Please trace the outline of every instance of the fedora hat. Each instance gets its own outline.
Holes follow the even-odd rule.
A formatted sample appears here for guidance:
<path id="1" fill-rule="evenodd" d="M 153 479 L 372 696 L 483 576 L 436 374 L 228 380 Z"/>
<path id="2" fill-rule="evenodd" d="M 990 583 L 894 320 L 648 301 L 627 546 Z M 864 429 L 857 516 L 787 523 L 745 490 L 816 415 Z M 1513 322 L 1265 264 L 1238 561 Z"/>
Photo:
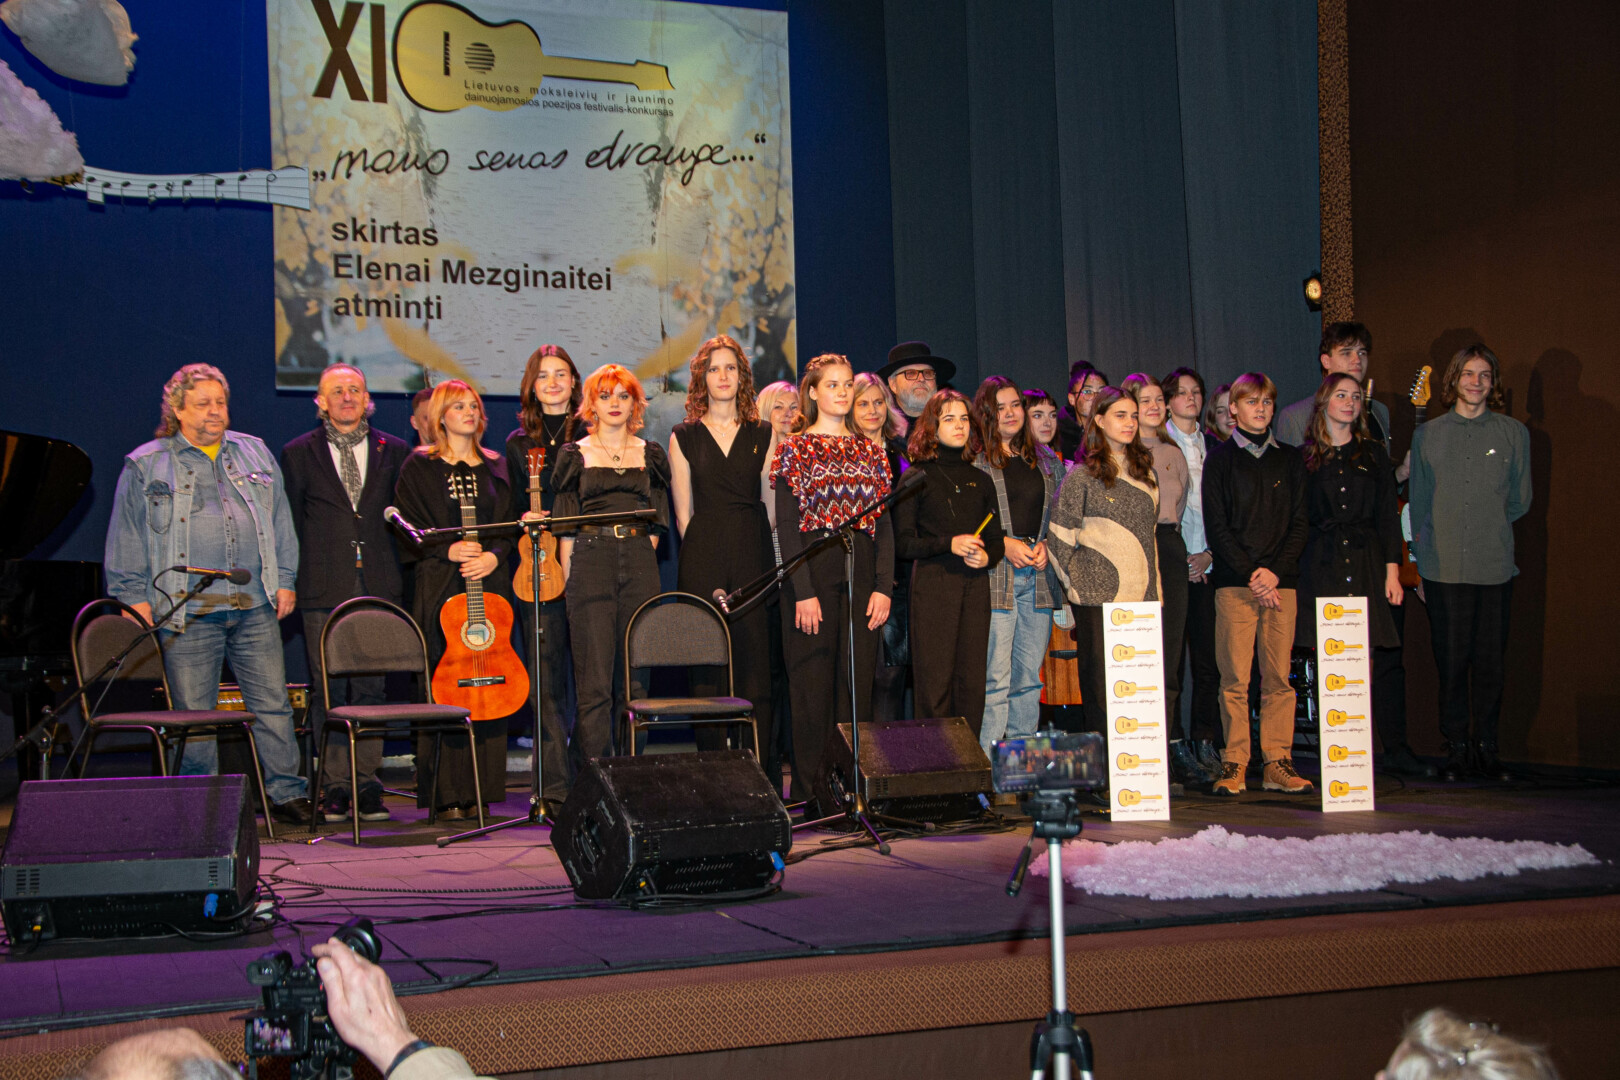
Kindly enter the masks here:
<path id="1" fill-rule="evenodd" d="M 926 364 L 934 369 L 937 383 L 942 385 L 950 381 L 957 371 L 953 361 L 933 355 L 928 344 L 921 341 L 899 343 L 889 351 L 887 364 L 876 372 L 877 376 L 887 381 L 898 369 L 911 365 Z"/>

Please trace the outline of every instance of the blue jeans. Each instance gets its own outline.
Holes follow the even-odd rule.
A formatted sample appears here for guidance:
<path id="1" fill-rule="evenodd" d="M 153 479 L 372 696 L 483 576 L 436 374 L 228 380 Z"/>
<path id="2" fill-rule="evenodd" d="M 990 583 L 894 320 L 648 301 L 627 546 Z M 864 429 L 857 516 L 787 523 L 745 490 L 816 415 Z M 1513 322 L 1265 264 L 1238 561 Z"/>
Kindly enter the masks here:
<path id="1" fill-rule="evenodd" d="M 1014 609 L 991 611 L 986 673 L 985 710 L 979 739 L 988 754 L 995 740 L 1031 735 L 1038 729 L 1040 716 L 1041 670 L 1050 642 L 1052 610 L 1034 607 L 1038 570 L 1032 567 L 1014 570 Z"/>
<path id="2" fill-rule="evenodd" d="M 161 631 L 166 671 L 176 710 L 208 710 L 216 707 L 223 659 L 227 658 L 242 690 L 245 708 L 257 717 L 254 732 L 268 796 L 275 804 L 306 796 L 306 782 L 299 774 L 300 757 L 288 698 L 279 624 L 272 606 L 266 604 L 245 610 L 226 610 L 188 619 L 186 632 Z M 178 772 L 183 775 L 214 774 L 217 770 L 217 742 L 211 738 L 189 740 Z"/>

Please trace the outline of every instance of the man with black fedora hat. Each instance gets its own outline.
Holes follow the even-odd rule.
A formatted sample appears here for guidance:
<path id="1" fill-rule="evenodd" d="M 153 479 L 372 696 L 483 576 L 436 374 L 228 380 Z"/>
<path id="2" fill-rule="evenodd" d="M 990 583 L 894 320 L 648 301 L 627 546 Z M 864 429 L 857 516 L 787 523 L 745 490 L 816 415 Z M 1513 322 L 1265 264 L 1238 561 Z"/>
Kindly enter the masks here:
<path id="1" fill-rule="evenodd" d="M 933 355 L 929 345 L 921 340 L 899 343 L 888 352 L 888 363 L 875 373 L 886 381 L 897 404 L 911 421 L 920 416 L 927 402 L 940 385 L 948 383 L 955 375 L 956 367 L 950 360 Z"/>

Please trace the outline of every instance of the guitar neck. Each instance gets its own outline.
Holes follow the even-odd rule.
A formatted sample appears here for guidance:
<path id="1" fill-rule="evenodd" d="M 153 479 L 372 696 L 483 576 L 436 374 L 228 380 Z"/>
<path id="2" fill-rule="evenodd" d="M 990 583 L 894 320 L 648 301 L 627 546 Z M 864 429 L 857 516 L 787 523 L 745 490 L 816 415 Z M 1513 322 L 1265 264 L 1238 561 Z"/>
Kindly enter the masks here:
<path id="1" fill-rule="evenodd" d="M 466 580 L 465 585 L 469 621 L 481 623 L 485 618 L 482 580 Z M 463 501 L 460 506 L 462 528 L 467 530 L 463 539 L 476 542 L 478 538 L 477 532 L 472 527 L 476 525 L 476 507 L 470 501 Z"/>

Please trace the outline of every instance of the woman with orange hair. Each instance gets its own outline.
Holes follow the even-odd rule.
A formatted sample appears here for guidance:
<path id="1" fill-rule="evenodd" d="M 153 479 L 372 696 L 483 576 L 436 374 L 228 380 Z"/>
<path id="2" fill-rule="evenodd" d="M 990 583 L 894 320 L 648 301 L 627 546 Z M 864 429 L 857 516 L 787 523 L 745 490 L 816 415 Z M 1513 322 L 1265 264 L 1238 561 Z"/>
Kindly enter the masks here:
<path id="1" fill-rule="evenodd" d="M 487 414 L 476 390 L 461 380 L 448 380 L 434 387 L 426 411 L 431 442 L 418 447 L 401 466 L 395 494 L 396 505 L 407 520 L 423 528 L 461 526 L 460 504 L 449 494 L 452 477 L 476 487 L 476 521 L 485 524 L 513 519 L 512 488 L 504 456 L 480 444 L 487 427 Z M 466 581 L 482 581 L 484 589 L 513 602 L 510 574 L 506 562 L 513 541 L 508 534 L 471 541 L 416 547 L 401 539 L 402 558 L 415 561 L 414 616 L 428 639 L 430 669 L 437 666 L 446 649 L 438 613 L 447 599 L 464 590 Z M 473 778 L 464 753 L 455 750 L 459 735 L 445 735 L 440 764 L 438 817 L 452 819 L 476 816 Z M 486 804 L 505 799 L 507 717 L 474 724 L 480 785 Z M 424 807 L 433 789 L 433 738 L 420 736 L 417 751 L 417 803 Z"/>
<path id="2" fill-rule="evenodd" d="M 559 540 L 559 555 L 567 584 L 565 595 L 574 665 L 577 711 L 573 740 L 576 762 L 607 755 L 612 751 L 613 721 L 624 709 L 622 644 L 630 617 L 640 605 L 658 593 L 660 586 L 656 555 L 657 540 L 667 529 L 670 463 L 661 445 L 635 436 L 642 427 L 647 398 L 637 378 L 623 366 L 608 363 L 585 378 L 579 416 L 590 434 L 561 448 L 552 478 L 557 516 L 652 509 L 658 513 L 653 522 L 579 527 Z"/>

